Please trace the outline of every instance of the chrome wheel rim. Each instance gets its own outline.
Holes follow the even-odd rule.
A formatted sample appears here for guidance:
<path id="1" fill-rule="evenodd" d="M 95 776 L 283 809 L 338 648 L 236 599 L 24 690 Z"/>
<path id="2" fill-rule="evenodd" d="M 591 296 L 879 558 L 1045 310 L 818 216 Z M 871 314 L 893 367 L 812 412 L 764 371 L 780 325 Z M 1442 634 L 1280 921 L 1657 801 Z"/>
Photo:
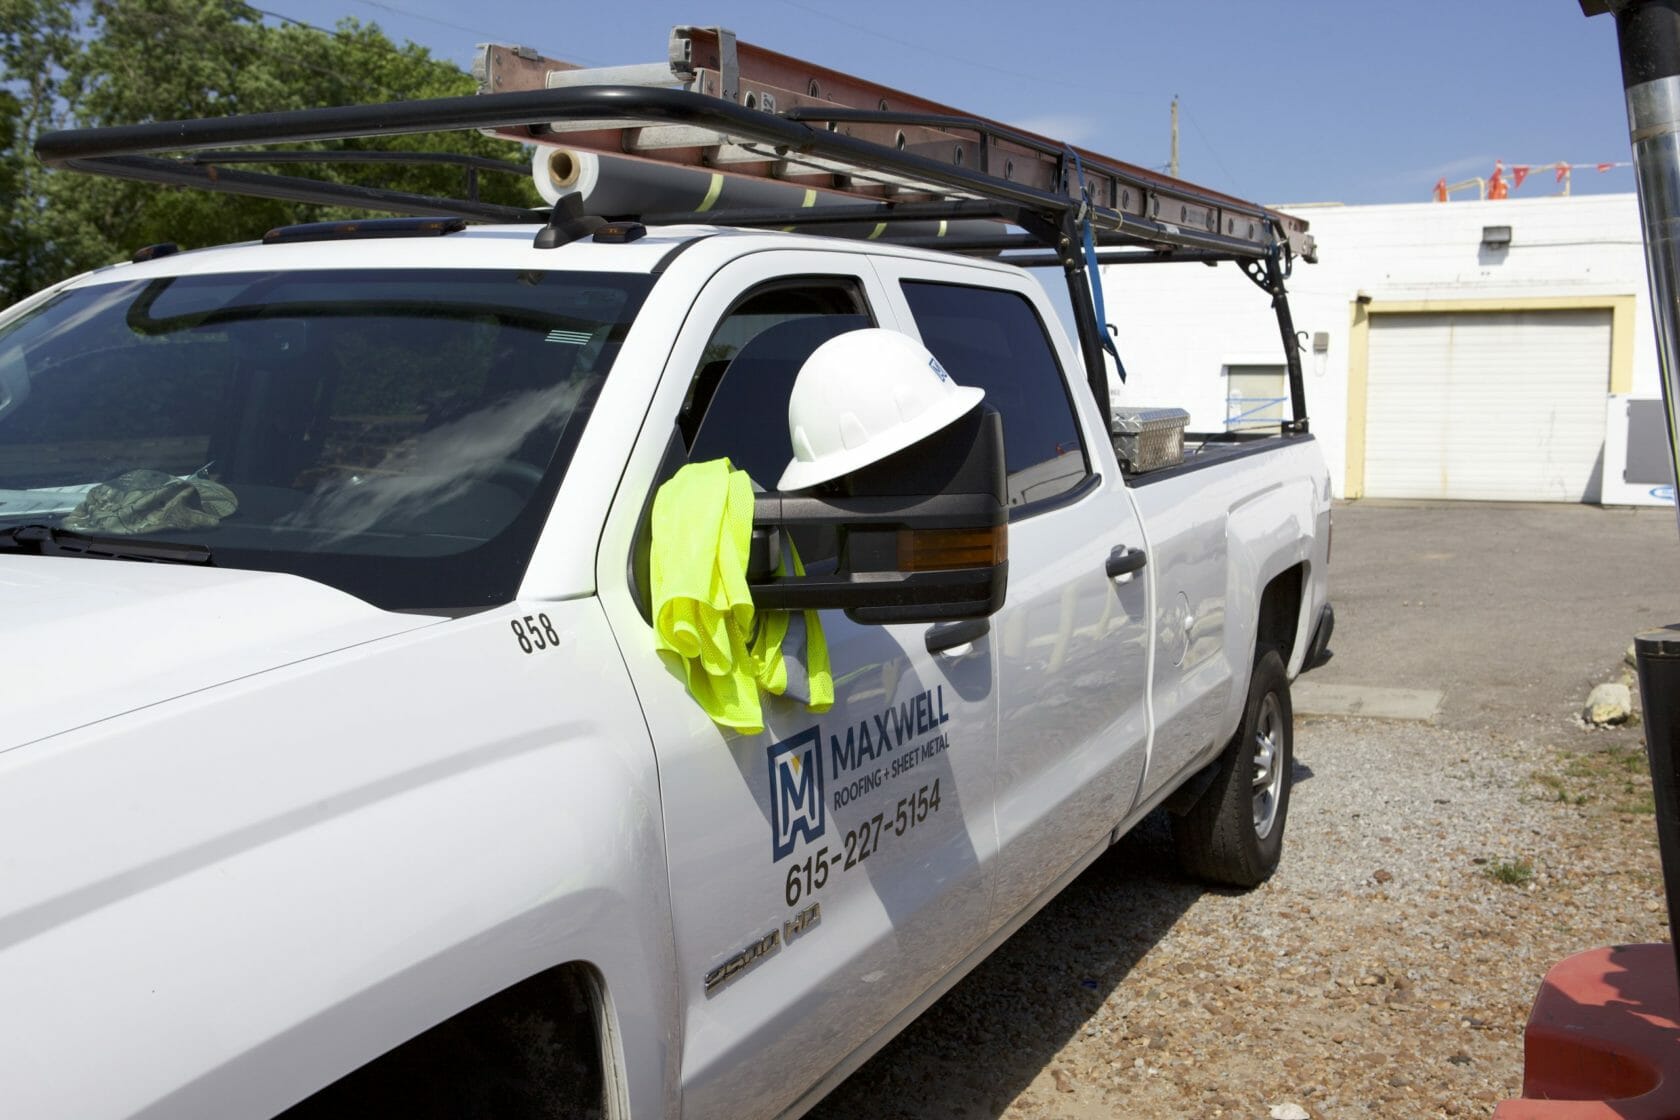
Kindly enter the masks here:
<path id="1" fill-rule="evenodd" d="M 1268 692 L 1263 699 L 1255 723 L 1253 738 L 1253 822 L 1257 838 L 1265 839 L 1275 825 L 1284 779 L 1283 737 L 1284 731 L 1281 707 L 1275 693 Z"/>

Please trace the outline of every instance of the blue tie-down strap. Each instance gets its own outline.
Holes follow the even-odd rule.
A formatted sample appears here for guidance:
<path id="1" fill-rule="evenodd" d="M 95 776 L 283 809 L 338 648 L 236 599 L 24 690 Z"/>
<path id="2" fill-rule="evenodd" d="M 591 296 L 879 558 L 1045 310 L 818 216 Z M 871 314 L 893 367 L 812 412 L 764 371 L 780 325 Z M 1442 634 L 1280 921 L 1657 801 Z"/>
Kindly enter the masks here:
<path id="1" fill-rule="evenodd" d="M 1089 190 L 1084 182 L 1081 162 L 1077 153 L 1070 147 L 1065 149 L 1065 156 L 1070 159 L 1074 168 L 1081 201 L 1081 206 L 1078 219 L 1081 229 L 1087 273 L 1096 317 L 1103 347 L 1114 359 L 1119 379 L 1123 384 L 1126 380 L 1126 373 L 1110 331 L 1106 312 L 1100 271 L 1095 248 L 1093 226 L 1090 218 L 1091 202 Z"/>

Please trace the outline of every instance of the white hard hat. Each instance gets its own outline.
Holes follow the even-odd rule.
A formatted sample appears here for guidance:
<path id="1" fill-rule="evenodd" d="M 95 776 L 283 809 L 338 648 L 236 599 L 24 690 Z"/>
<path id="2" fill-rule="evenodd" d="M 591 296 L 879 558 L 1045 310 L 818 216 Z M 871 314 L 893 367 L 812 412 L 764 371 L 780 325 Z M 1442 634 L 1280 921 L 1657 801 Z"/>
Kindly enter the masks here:
<path id="1" fill-rule="evenodd" d="M 789 432 L 794 456 L 778 482 L 778 490 L 799 490 L 831 480 L 878 461 L 938 431 L 975 407 L 983 397 L 982 388 L 958 386 L 923 344 L 891 329 L 867 328 L 844 333 L 821 344 L 802 365 L 791 392 L 788 409 Z"/>

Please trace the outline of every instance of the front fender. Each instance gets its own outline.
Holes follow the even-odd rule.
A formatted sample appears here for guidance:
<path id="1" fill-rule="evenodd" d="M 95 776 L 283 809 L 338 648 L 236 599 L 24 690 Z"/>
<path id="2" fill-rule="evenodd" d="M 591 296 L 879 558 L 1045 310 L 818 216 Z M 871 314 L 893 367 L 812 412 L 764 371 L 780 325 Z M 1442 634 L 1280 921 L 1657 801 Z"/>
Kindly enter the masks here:
<path id="1" fill-rule="evenodd" d="M 592 963 L 611 990 L 635 1114 L 660 1115 L 676 1097 L 674 968 L 658 789 L 648 735 L 597 601 L 505 607 L 246 678 L 0 755 L 0 1093 L 8 1116 L 270 1116 L 431 1026 L 535 973 L 572 959 Z M 509 622 L 545 613 L 558 640 L 523 653 Z"/>

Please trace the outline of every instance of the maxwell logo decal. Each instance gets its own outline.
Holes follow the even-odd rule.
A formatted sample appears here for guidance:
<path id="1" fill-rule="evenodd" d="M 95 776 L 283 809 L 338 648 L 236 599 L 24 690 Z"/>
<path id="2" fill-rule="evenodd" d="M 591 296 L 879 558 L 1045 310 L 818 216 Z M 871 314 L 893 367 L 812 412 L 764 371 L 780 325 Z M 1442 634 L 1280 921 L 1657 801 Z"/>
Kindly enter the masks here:
<path id="1" fill-rule="evenodd" d="M 770 778 L 770 804 L 773 839 L 773 860 L 779 860 L 793 852 L 797 835 L 802 835 L 809 841 L 823 836 L 825 827 L 824 780 L 818 727 L 812 727 L 794 736 L 768 747 Z"/>

